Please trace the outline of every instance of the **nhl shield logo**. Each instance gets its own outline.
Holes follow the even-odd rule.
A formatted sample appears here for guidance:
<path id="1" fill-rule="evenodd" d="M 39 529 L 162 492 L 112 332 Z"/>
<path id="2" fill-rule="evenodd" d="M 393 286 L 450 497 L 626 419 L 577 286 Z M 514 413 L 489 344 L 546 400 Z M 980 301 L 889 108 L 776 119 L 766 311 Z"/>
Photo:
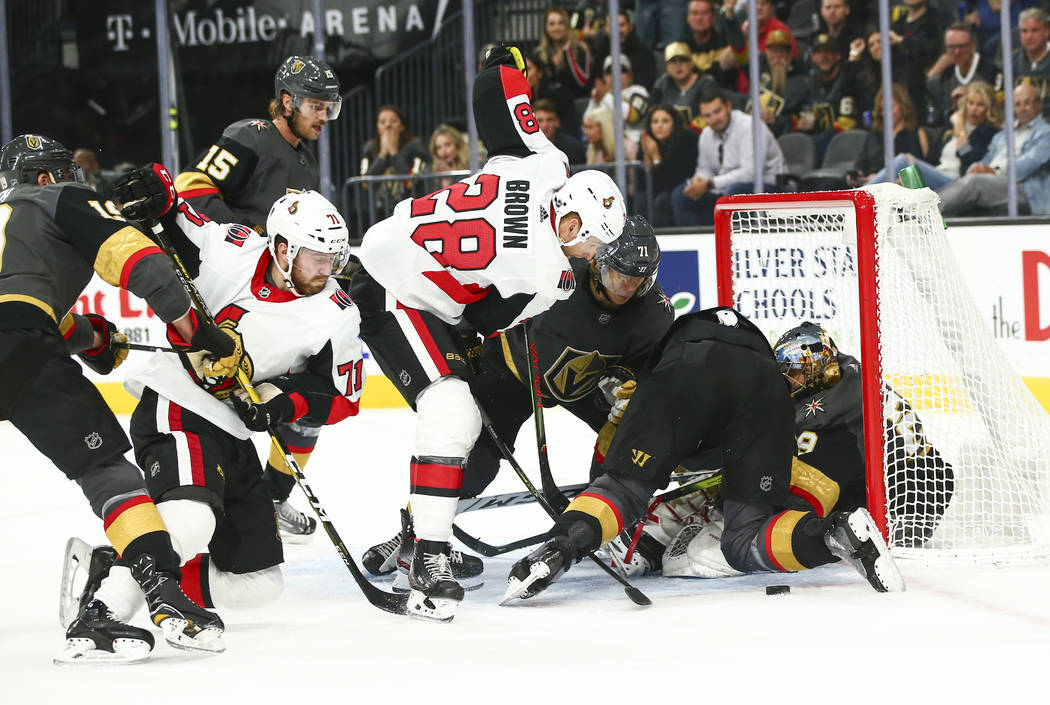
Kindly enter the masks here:
<path id="1" fill-rule="evenodd" d="M 605 209 L 611 209 L 615 200 L 615 196 L 610 196 L 603 199 L 602 204 Z"/>
<path id="2" fill-rule="evenodd" d="M 259 289 L 258 296 L 261 299 L 268 299 L 271 293 L 270 289 L 266 286 L 264 286 Z"/>
<path id="3" fill-rule="evenodd" d="M 102 439 L 99 433 L 93 432 L 84 438 L 84 441 L 87 447 L 92 450 L 98 449 L 102 444 Z"/>
<path id="4" fill-rule="evenodd" d="M 297 74 L 301 72 L 305 68 L 306 64 L 300 60 L 295 60 L 290 69 L 291 74 Z"/>
<path id="5" fill-rule="evenodd" d="M 402 370 L 399 375 L 399 378 L 403 386 L 408 386 L 411 381 L 411 376 L 406 370 Z"/>
<path id="6" fill-rule="evenodd" d="M 764 475 L 761 479 L 759 485 L 760 489 L 764 492 L 768 492 L 772 489 L 773 481 L 772 477 L 768 475 Z"/>

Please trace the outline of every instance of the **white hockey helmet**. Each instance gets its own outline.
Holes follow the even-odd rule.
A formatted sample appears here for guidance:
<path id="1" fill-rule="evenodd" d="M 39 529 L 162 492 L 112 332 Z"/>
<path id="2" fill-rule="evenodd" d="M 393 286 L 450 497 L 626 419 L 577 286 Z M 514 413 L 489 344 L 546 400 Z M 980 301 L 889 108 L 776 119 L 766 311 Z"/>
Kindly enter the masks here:
<path id="1" fill-rule="evenodd" d="M 282 274 L 291 285 L 291 268 L 301 248 L 324 254 L 333 254 L 332 274 L 339 272 L 346 264 L 349 258 L 349 233 L 344 219 L 333 204 L 315 190 L 286 194 L 275 201 L 267 217 L 266 226 L 269 250 L 277 263 L 276 238 L 281 237 L 288 243 L 287 269 L 281 269 Z M 299 296 L 303 295 L 292 286 L 292 292 Z"/>
<path id="2" fill-rule="evenodd" d="M 572 245 L 583 241 L 589 237 L 595 237 L 606 244 L 613 242 L 621 235 L 626 219 L 626 211 L 624 199 L 616 183 L 606 173 L 596 170 L 583 170 L 569 177 L 565 184 L 553 194 L 554 207 L 558 216 L 557 227 L 566 215 L 574 212 L 578 214 L 582 222 L 576 239 L 562 245 Z"/>

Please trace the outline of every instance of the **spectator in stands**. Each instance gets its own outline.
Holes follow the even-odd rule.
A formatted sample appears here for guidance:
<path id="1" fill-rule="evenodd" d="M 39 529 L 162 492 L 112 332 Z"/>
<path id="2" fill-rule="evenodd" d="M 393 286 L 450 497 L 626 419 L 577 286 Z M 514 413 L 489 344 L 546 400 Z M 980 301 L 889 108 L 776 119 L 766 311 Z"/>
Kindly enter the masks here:
<path id="1" fill-rule="evenodd" d="M 581 42 L 585 43 L 590 51 L 593 64 L 598 66 L 610 52 L 610 45 L 608 33 L 609 24 L 608 17 L 609 9 L 607 0 L 577 0 L 564 4 L 569 12 L 570 25 L 573 32 Z"/>
<path id="2" fill-rule="evenodd" d="M 676 226 L 713 225 L 713 208 L 718 197 L 727 194 L 752 192 L 754 187 L 754 161 L 752 129 L 760 129 L 764 145 L 765 158 L 763 178 L 766 191 L 775 191 L 776 175 L 788 172 L 785 159 L 778 143 L 770 130 L 759 120 L 756 127 L 751 115 L 733 108 L 722 90 L 714 89 L 701 96 L 700 112 L 707 125 L 699 137 L 696 168 L 690 180 L 675 187 L 671 198 Z"/>
<path id="3" fill-rule="evenodd" d="M 928 140 L 925 134 L 919 129 L 915 109 L 903 84 L 895 83 L 892 87 L 893 98 L 891 111 L 894 139 L 894 155 L 909 154 L 924 160 L 929 150 Z M 885 119 L 883 93 L 879 92 L 875 97 L 871 129 L 866 138 L 860 154 L 855 162 L 854 171 L 847 175 L 847 180 L 850 186 L 860 186 L 872 181 L 885 164 L 885 154 L 883 136 Z"/>
<path id="4" fill-rule="evenodd" d="M 738 52 L 742 61 L 746 61 L 746 46 L 737 26 L 717 21 L 715 0 L 690 0 L 686 17 L 687 30 L 683 40 L 689 47 L 694 63 L 701 74 L 711 76 L 720 87 L 732 91 L 741 92 L 746 86 L 746 78 L 738 63 Z"/>
<path id="5" fill-rule="evenodd" d="M 852 16 L 851 0 L 821 0 L 819 12 L 817 34 L 825 34 L 837 40 L 840 46 L 845 47 L 851 46 L 855 40 L 865 38 L 863 24 Z"/>
<path id="6" fill-rule="evenodd" d="M 803 63 L 792 59 L 792 38 L 790 32 L 778 29 L 769 33 L 760 67 L 761 99 L 761 118 L 777 137 L 792 131 L 802 124 L 800 116 L 807 101 L 808 75 Z M 808 120 L 811 128 L 812 117 Z"/>
<path id="7" fill-rule="evenodd" d="M 656 65 L 652 48 L 641 41 L 635 31 L 632 11 L 625 9 L 620 9 L 618 25 L 620 34 L 621 52 L 629 58 L 631 63 L 635 82 L 648 90 L 652 88 L 656 79 Z"/>
<path id="8" fill-rule="evenodd" d="M 699 116 L 699 99 L 705 90 L 717 86 L 715 81 L 709 74 L 699 74 L 688 45 L 681 41 L 669 43 L 664 50 L 666 73 L 657 80 L 650 94 L 652 104 L 660 103 L 673 105 L 681 114 L 684 123 L 688 128 Z M 700 123 L 697 132 L 704 127 Z"/>
<path id="9" fill-rule="evenodd" d="M 758 26 L 758 43 L 760 52 L 764 52 L 766 48 L 766 43 L 769 33 L 775 30 L 785 31 L 791 36 L 789 27 L 774 14 L 772 0 L 756 0 L 756 18 Z M 749 19 L 741 22 L 740 31 L 745 39 L 749 36 Z M 800 59 L 799 51 L 792 35 L 792 58 Z"/>
<path id="10" fill-rule="evenodd" d="M 901 153 L 896 156 L 893 170 L 896 175 L 904 167 L 916 164 L 929 187 L 938 190 L 964 175 L 972 164 L 985 154 L 992 138 L 997 132 L 1002 121 L 995 92 L 991 85 L 983 81 L 973 81 L 963 88 L 964 92 L 958 108 L 950 117 L 951 127 L 946 130 L 940 143 L 931 146 L 930 160 L 925 161 L 910 153 Z M 884 168 L 869 183 L 877 183 L 890 179 Z"/>
<path id="11" fill-rule="evenodd" d="M 965 14 L 961 19 L 976 27 L 980 50 L 984 54 L 991 56 L 1001 55 L 1000 43 L 1001 33 L 1001 0 L 969 0 L 959 5 L 965 5 Z M 1018 27 L 1019 15 L 1023 10 L 1039 4 L 1034 0 L 1011 0 L 1010 4 L 1011 20 L 1011 27 Z"/>
<path id="12" fill-rule="evenodd" d="M 465 170 L 469 168 L 469 142 L 467 136 L 454 127 L 443 123 L 433 130 L 429 144 L 429 153 L 430 157 L 429 168 L 430 173 L 440 173 Z M 458 176 L 425 183 L 426 190 L 430 191 L 445 187 L 458 180 Z"/>
<path id="13" fill-rule="evenodd" d="M 533 110 L 540 128 L 544 135 L 559 149 L 567 156 L 570 164 L 584 164 L 586 160 L 585 151 L 582 142 L 568 131 L 561 128 L 560 118 L 553 102 L 548 99 L 542 99 L 533 102 Z"/>
<path id="14" fill-rule="evenodd" d="M 977 36 L 972 25 L 962 22 L 955 22 L 948 26 L 944 33 L 944 52 L 927 72 L 927 102 L 934 110 L 925 118 L 930 125 L 945 125 L 948 117 L 954 112 L 963 93 L 963 88 L 974 80 L 982 80 L 996 86 L 1001 83 L 999 73 L 992 57 L 986 57 L 978 52 Z"/>
<path id="15" fill-rule="evenodd" d="M 533 101 L 548 100 L 553 103 L 557 111 L 561 124 L 565 129 L 578 134 L 580 130 L 580 116 L 575 107 L 573 94 L 562 84 L 551 80 L 543 66 L 534 55 L 525 56 L 527 78 L 532 94 Z"/>
<path id="16" fill-rule="evenodd" d="M 680 36 L 682 19 L 686 14 L 686 5 L 685 0 L 636 0 L 636 25 L 638 36 L 642 43 L 655 50 L 661 50 Z"/>
<path id="17" fill-rule="evenodd" d="M 83 148 L 77 148 L 73 154 L 73 159 L 76 164 L 81 167 L 85 181 L 94 191 L 101 193 L 108 193 L 108 188 L 103 179 L 97 153 L 91 149 Z"/>
<path id="18" fill-rule="evenodd" d="M 378 109 L 375 136 L 365 145 L 360 171 L 361 175 L 375 176 L 396 174 L 408 177 L 420 173 L 428 160 L 427 148 L 421 139 L 415 136 L 407 126 L 399 107 L 392 105 L 383 105 Z M 408 196 L 411 178 L 401 181 L 389 181 L 371 185 L 376 204 L 382 214 L 389 214 L 397 202 Z"/>
<path id="19" fill-rule="evenodd" d="M 589 93 L 592 81 L 591 70 L 591 53 L 586 44 L 578 40 L 571 28 L 569 15 L 563 7 L 550 7 L 544 12 L 542 37 L 534 54 L 534 61 L 542 67 L 545 73 L 551 81 L 563 85 L 575 98 L 586 97 Z"/>
<path id="20" fill-rule="evenodd" d="M 857 128 L 860 116 L 859 99 L 862 89 L 857 71 L 843 60 L 843 51 L 840 41 L 826 34 L 822 34 L 813 39 L 811 53 L 812 68 L 810 72 L 807 95 L 806 108 L 799 118 L 796 130 L 813 133 L 819 160 L 833 136 L 839 132 Z"/>
<path id="21" fill-rule="evenodd" d="M 1032 214 L 1050 215 L 1050 126 L 1041 115 L 1042 101 L 1038 88 L 1029 83 L 1016 86 L 1013 93 L 1015 120 L 1015 164 L 1019 207 L 1026 205 Z M 968 169 L 967 174 L 940 189 L 942 215 L 949 216 L 965 214 L 975 208 L 993 209 L 1005 214 L 1008 200 L 1006 130 L 1000 130 L 993 138 L 985 155 Z"/>
<path id="22" fill-rule="evenodd" d="M 586 164 L 591 165 L 609 163 L 615 161 L 615 135 L 613 117 L 613 112 L 609 107 L 599 106 L 590 109 L 584 113 L 583 124 L 583 130 L 586 142 Z M 626 160 L 632 160 L 637 155 L 637 144 L 628 141 L 625 136 L 624 148 Z"/>
<path id="23" fill-rule="evenodd" d="M 1015 79 L 1015 85 L 1025 79 L 1040 89 L 1040 93 L 1044 104 L 1044 118 L 1050 108 L 1050 103 L 1047 99 L 1050 92 L 1050 19 L 1043 8 L 1028 8 L 1019 14 L 1019 26 L 1020 46 L 1013 52 L 1013 72 Z"/>
<path id="24" fill-rule="evenodd" d="M 681 113 L 673 106 L 666 104 L 655 104 L 650 108 L 645 121 L 645 129 L 641 138 L 641 149 L 644 163 L 651 169 L 653 196 L 653 211 L 649 218 L 654 227 L 666 227 L 674 224 L 671 203 L 671 193 L 674 188 L 691 177 L 696 167 L 698 143 L 697 134 L 684 125 Z"/>
<path id="25" fill-rule="evenodd" d="M 642 122 L 647 111 L 649 102 L 649 92 L 643 87 L 633 82 L 632 64 L 626 56 L 620 55 L 622 103 L 621 107 L 625 136 L 636 144 L 640 141 L 642 130 Z M 602 77 L 596 78 L 587 110 L 602 106 L 613 110 L 613 91 L 612 80 L 613 56 L 607 56 L 604 61 Z"/>
<path id="26" fill-rule="evenodd" d="M 894 8 L 890 31 L 890 41 L 893 65 L 900 64 L 904 69 L 902 77 L 907 87 L 912 103 L 918 109 L 923 109 L 927 120 L 930 112 L 926 103 L 926 72 L 937 58 L 941 37 L 941 28 L 934 13 L 929 11 L 927 0 L 904 0 L 904 6 Z"/>

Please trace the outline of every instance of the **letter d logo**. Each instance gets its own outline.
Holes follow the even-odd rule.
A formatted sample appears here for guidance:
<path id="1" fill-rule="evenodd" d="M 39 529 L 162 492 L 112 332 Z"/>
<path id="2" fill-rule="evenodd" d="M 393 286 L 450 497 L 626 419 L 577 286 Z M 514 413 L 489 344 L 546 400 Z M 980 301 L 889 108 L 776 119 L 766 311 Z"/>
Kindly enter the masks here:
<path id="1" fill-rule="evenodd" d="M 1039 271 L 1040 265 L 1045 268 L 1046 284 L 1044 290 L 1050 292 L 1050 255 L 1044 251 L 1022 251 L 1022 283 L 1024 303 L 1025 331 L 1025 339 L 1032 341 L 1042 341 L 1050 339 L 1050 322 L 1046 326 L 1040 327 L 1041 302 L 1046 303 L 1050 296 L 1040 297 Z"/>

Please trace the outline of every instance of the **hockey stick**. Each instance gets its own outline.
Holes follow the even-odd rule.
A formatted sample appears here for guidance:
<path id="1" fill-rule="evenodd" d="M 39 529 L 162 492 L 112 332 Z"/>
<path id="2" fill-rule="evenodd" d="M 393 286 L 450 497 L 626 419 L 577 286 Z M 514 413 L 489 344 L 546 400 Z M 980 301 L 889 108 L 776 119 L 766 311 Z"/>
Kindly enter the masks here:
<path id="1" fill-rule="evenodd" d="M 552 507 L 560 513 L 564 511 L 569 503 L 568 499 L 562 494 L 552 476 L 547 449 L 543 411 L 541 379 L 539 368 L 538 354 L 534 344 L 530 342 L 526 323 L 522 328 L 526 350 L 530 363 L 530 368 L 532 372 L 529 385 L 536 439 L 537 450 L 543 494 Z"/>
<path id="2" fill-rule="evenodd" d="M 138 351 L 162 352 L 169 353 L 177 353 L 178 351 L 172 348 L 126 342 L 117 343 L 112 347 Z"/>
<path id="3" fill-rule="evenodd" d="M 497 433 L 488 414 L 481 404 L 475 398 L 475 403 L 480 413 L 485 428 L 502 454 L 510 464 L 527 489 L 536 499 L 552 519 L 557 519 L 559 515 L 535 487 L 513 455 L 508 447 Z M 625 592 L 631 601 L 641 606 L 647 606 L 652 604 L 649 598 L 606 564 L 592 552 L 587 556 L 624 587 Z"/>
<path id="4" fill-rule="evenodd" d="M 283 457 L 288 466 L 346 566 L 369 602 L 382 610 L 399 615 L 406 614 L 408 594 L 397 594 L 382 590 L 373 585 L 362 573 L 306 479 L 300 466 L 272 426 L 267 429 L 273 445 Z M 183 263 L 166 236 L 163 225 L 155 219 L 149 219 L 148 224 L 156 240 L 172 262 L 175 272 L 199 315 L 214 324 L 214 319 Z M 260 399 L 243 368 L 238 366 L 237 381 L 253 402 L 258 403 Z"/>
<path id="5" fill-rule="evenodd" d="M 486 557 L 498 556 L 508 552 L 540 543 L 546 538 L 546 532 L 527 537 L 507 544 L 494 546 L 483 541 L 469 534 L 457 525 L 453 523 L 453 535 L 469 548 Z"/>
<path id="6" fill-rule="evenodd" d="M 516 506 L 535 502 L 536 498 L 527 491 L 515 492 L 471 498 L 460 498 L 456 514 L 493 508 Z M 559 491 L 563 492 L 568 497 L 575 497 L 589 486 L 585 482 L 559 487 Z"/>

